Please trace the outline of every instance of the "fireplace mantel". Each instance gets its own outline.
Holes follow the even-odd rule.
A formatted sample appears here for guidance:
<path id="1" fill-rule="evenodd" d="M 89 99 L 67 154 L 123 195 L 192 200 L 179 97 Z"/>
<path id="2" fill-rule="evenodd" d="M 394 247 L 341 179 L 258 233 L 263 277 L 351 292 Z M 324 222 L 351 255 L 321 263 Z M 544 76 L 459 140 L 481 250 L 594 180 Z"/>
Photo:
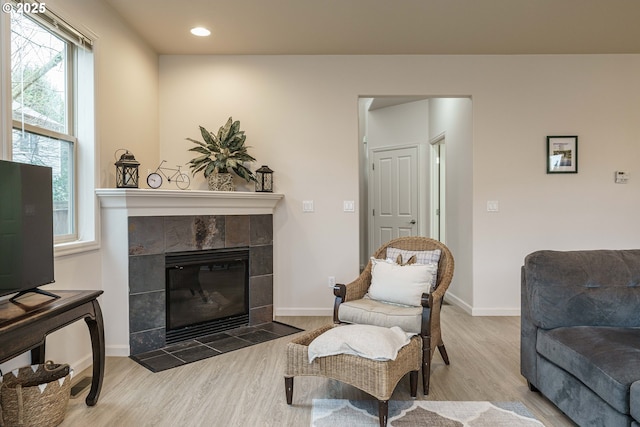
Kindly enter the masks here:
<path id="1" fill-rule="evenodd" d="M 126 209 L 129 216 L 180 215 L 196 215 L 205 214 L 209 215 L 224 214 L 246 215 L 255 214 L 273 214 L 276 203 L 285 196 L 279 193 L 235 192 L 183 190 L 124 189 L 118 188 L 109 188 L 105 189 L 96 189 L 96 193 L 100 200 L 102 209 Z"/>
<path id="2" fill-rule="evenodd" d="M 205 218 L 224 216 L 227 228 L 235 226 L 235 230 L 244 230 L 246 224 L 256 224 L 266 226 L 271 230 L 271 223 L 263 224 L 265 217 L 274 215 L 276 205 L 285 195 L 277 193 L 230 192 L 177 190 L 127 189 L 104 188 L 95 190 L 101 206 L 101 222 L 102 281 L 105 291 L 102 297 L 104 322 L 110 326 L 105 329 L 107 356 L 130 356 L 130 319 L 127 315 L 130 311 L 130 249 L 129 244 L 130 220 L 138 221 L 171 218 L 173 222 L 181 222 L 181 217 L 201 216 Z M 264 288 L 272 287 L 272 238 L 270 233 L 269 242 L 248 244 L 254 250 L 267 251 L 254 259 L 268 260 L 269 274 L 262 275 L 254 285 Z M 272 319 L 272 293 L 269 301 L 258 301 L 259 307 L 253 312 Z M 233 241 L 239 237 L 237 233 L 230 232 L 227 237 Z M 256 239 L 250 233 L 243 238 Z"/>

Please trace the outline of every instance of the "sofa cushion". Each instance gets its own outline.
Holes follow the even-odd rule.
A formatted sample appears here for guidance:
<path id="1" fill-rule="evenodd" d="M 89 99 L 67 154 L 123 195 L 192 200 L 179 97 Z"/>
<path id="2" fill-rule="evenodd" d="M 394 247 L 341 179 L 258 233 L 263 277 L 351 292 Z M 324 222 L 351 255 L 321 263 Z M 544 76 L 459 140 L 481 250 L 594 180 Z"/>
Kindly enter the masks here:
<path id="1" fill-rule="evenodd" d="M 630 412 L 632 417 L 638 422 L 640 422 L 640 381 L 636 381 L 631 385 L 630 394 Z"/>
<path id="2" fill-rule="evenodd" d="M 338 318 L 341 322 L 373 325 L 385 327 L 399 326 L 403 331 L 411 333 L 421 333 L 422 307 L 404 306 L 377 301 L 366 297 L 362 299 L 344 302 L 339 307 Z"/>
<path id="3" fill-rule="evenodd" d="M 569 326 L 595 326 L 640 327 L 640 318 L 637 314 L 637 309 L 640 305 L 640 250 L 547 251 L 534 252 L 526 257 L 523 272 L 523 291 L 527 298 L 526 314 L 536 326 L 546 329 Z"/>
<path id="4" fill-rule="evenodd" d="M 615 409 L 625 414 L 630 414 L 629 401 L 631 384 L 640 379 L 640 329 L 634 328 L 594 327 L 576 326 L 558 328 L 551 330 L 539 330 L 536 349 L 539 354 L 573 375 L 581 381 Z"/>

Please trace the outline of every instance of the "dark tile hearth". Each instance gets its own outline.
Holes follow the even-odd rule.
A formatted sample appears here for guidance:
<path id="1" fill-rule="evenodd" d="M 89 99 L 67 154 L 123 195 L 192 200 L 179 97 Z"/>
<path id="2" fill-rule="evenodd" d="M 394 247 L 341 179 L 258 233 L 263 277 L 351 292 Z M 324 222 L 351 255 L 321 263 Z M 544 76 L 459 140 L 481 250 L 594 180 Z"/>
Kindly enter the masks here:
<path id="1" fill-rule="evenodd" d="M 257 344 L 265 342 L 302 331 L 301 329 L 275 321 L 253 326 L 247 326 L 189 340 L 151 351 L 130 356 L 131 359 L 153 372 L 158 372 L 173 368 Z"/>

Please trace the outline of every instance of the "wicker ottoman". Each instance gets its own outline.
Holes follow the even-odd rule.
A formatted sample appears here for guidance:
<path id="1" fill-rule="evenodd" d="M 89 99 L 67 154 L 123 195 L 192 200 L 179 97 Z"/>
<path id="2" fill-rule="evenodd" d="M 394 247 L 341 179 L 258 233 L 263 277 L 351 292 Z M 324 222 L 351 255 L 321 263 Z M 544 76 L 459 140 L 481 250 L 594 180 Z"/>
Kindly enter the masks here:
<path id="1" fill-rule="evenodd" d="M 285 372 L 285 383 L 287 404 L 292 404 L 293 392 L 293 377 L 298 376 L 319 376 L 334 379 L 351 385 L 373 396 L 378 399 L 380 427 L 386 426 L 388 415 L 388 402 L 397 384 L 404 375 L 410 372 L 410 390 L 412 398 L 417 396 L 417 380 L 422 358 L 422 344 L 420 336 L 414 336 L 407 345 L 400 349 L 395 360 L 378 361 L 348 354 L 341 354 L 317 358 L 310 364 L 308 356 L 308 346 L 316 337 L 335 326 L 331 324 L 309 332 L 297 337 L 287 344 L 287 362 Z"/>

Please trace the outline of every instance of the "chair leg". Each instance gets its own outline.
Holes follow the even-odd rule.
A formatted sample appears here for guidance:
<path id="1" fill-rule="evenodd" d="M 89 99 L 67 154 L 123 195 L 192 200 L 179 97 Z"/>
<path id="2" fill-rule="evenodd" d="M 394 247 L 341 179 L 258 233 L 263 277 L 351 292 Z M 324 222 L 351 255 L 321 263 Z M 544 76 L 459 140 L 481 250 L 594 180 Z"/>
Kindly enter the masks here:
<path id="1" fill-rule="evenodd" d="M 423 391 L 424 395 L 429 395 L 430 370 L 430 361 L 431 355 L 430 344 L 430 337 L 422 336 L 423 342 L 422 360 L 423 382 Z"/>
<path id="2" fill-rule="evenodd" d="M 410 395 L 412 398 L 416 398 L 417 396 L 418 373 L 418 372 L 419 371 L 411 371 L 409 375 L 410 375 Z"/>
<path id="3" fill-rule="evenodd" d="M 379 418 L 379 423 L 380 427 L 385 427 L 387 426 L 388 418 L 388 400 L 379 400 L 378 402 Z"/>
<path id="4" fill-rule="evenodd" d="M 448 365 L 450 364 L 447 352 L 444 344 L 442 344 L 438 346 L 438 349 L 446 365 Z"/>
<path id="5" fill-rule="evenodd" d="M 292 405 L 293 389 L 293 383 L 294 377 L 285 377 L 284 380 L 285 380 L 285 384 L 286 400 L 288 405 Z"/>

